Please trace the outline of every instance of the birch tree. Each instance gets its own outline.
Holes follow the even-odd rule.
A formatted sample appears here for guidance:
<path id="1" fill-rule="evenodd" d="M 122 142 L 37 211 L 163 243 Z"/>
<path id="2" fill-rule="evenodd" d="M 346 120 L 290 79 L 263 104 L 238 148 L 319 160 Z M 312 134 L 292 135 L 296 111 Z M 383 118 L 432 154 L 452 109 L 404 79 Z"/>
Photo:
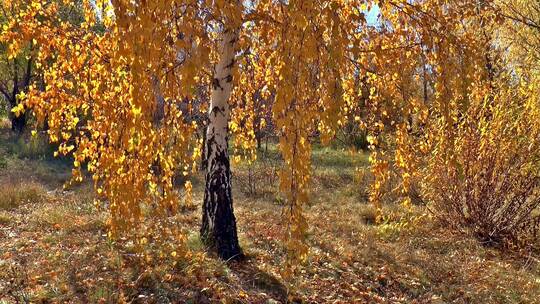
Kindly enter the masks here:
<path id="1" fill-rule="evenodd" d="M 302 210 L 310 199 L 311 135 L 317 132 L 323 143 L 328 143 L 358 105 L 365 105 L 367 114 L 354 122 L 368 128 L 374 181 L 369 199 L 378 206 L 390 175 L 399 176 L 404 207 L 409 205 L 413 184 L 422 177 L 427 190 L 446 183 L 420 169 L 428 159 L 435 168 L 451 168 L 457 156 L 447 151 L 457 151 L 460 117 L 492 93 L 486 84 L 485 53 L 487 42 L 474 31 L 476 25 L 495 26 L 500 20 L 499 10 L 488 1 L 479 9 L 475 1 L 462 0 L 376 1 L 352 0 L 229 1 L 219 0 L 165 0 L 147 1 L 113 0 L 84 1 L 84 21 L 77 25 L 57 19 L 58 6 L 55 2 L 32 0 L 23 13 L 2 24 L 1 41 L 9 45 L 12 55 L 20 54 L 22 43 L 35 39 L 39 47 L 32 51 L 37 65 L 43 73 L 46 85 L 43 91 L 31 85 L 23 105 L 33 110 L 39 123 L 48 122 L 50 141 L 60 142 L 59 153 L 74 153 L 74 180 L 82 180 L 81 166 L 85 166 L 92 175 L 98 196 L 110 210 L 110 237 L 126 234 L 140 244 L 164 234 L 173 235 L 181 247 L 186 238 L 182 227 L 174 226 L 172 220 L 188 193 L 174 187 L 173 178 L 178 175 L 188 176 L 194 171 L 204 149 L 207 162 L 201 233 L 204 243 L 224 259 L 241 258 L 233 207 L 231 172 L 228 150 L 228 128 L 240 119 L 230 114 L 241 113 L 244 118 L 255 107 L 231 109 L 235 98 L 253 96 L 254 92 L 271 101 L 272 117 L 284 162 L 280 172 L 280 189 L 287 202 L 283 215 L 283 244 L 289 258 L 285 268 L 290 270 L 307 259 L 308 249 L 305 240 L 309 226 Z M 206 150 L 196 136 L 197 122 L 190 119 L 198 90 L 205 86 L 210 93 Z M 419 71 L 431 81 L 424 83 L 424 96 L 411 95 L 410 88 Z M 241 147 L 254 152 L 253 124 L 247 124 Z M 381 13 L 379 24 L 367 25 L 365 14 L 376 4 Z M 422 127 L 418 132 L 410 132 L 410 117 L 416 117 Z M 160 113 L 159 128 L 155 123 L 155 113 Z M 98 24 L 104 31 L 94 31 Z M 176 254 L 181 251 L 166 247 Z"/>
<path id="2" fill-rule="evenodd" d="M 211 90 L 211 101 L 208 114 L 209 118 L 206 140 L 205 158 L 207 162 L 204 199 L 202 210 L 202 219 L 201 236 L 204 243 L 216 249 L 219 255 L 224 259 L 240 258 L 242 254 L 238 241 L 236 223 L 233 208 L 230 162 L 228 152 L 228 126 L 230 118 L 230 111 L 229 100 L 232 92 L 233 80 L 232 68 L 235 64 L 235 49 L 238 39 L 238 29 L 225 28 L 220 36 L 219 61 L 215 66 Z"/>

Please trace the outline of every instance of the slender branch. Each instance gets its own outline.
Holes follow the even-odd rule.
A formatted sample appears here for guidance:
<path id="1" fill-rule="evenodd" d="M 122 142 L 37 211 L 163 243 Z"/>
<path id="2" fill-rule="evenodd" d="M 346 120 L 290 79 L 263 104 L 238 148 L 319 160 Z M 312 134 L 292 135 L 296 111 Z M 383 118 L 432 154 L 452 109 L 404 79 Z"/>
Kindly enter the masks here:
<path id="1" fill-rule="evenodd" d="M 502 16 L 513 21 L 521 23 L 529 27 L 533 28 L 537 30 L 540 30 L 540 24 L 537 24 L 532 21 L 528 20 L 524 18 L 522 19 L 512 16 L 502 13 L 501 14 Z"/>

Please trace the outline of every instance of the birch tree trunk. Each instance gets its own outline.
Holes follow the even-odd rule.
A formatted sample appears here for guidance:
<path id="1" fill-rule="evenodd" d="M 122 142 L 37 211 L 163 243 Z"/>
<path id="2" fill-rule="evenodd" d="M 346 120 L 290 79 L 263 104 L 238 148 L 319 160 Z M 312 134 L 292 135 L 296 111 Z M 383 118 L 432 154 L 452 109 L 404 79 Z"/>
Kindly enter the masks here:
<path id="1" fill-rule="evenodd" d="M 234 65 L 235 49 L 238 37 L 238 31 L 227 29 L 222 34 L 220 45 L 220 60 L 214 68 L 214 74 L 209 111 L 209 123 L 206 136 L 206 159 L 207 163 L 204 200 L 202 214 L 201 240 L 210 250 L 215 250 L 220 257 L 225 260 L 240 259 L 243 255 L 238 241 L 235 215 L 234 217 L 231 183 L 231 173 L 228 152 L 228 124 L 230 112 L 228 101 L 232 90 L 232 69 Z"/>

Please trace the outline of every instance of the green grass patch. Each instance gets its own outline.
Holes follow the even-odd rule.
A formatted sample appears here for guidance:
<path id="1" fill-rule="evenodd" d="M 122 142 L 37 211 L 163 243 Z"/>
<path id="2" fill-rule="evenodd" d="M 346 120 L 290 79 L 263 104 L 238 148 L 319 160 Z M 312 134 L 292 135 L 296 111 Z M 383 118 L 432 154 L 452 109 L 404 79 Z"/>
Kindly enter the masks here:
<path id="1" fill-rule="evenodd" d="M 196 232 L 190 232 L 187 239 L 187 245 L 188 249 L 194 252 L 200 252 L 204 251 L 204 245 L 201 241 L 198 233 Z"/>
<path id="2" fill-rule="evenodd" d="M 52 159 L 55 148 L 54 146 L 49 144 L 46 136 L 32 136 L 28 137 L 23 135 L 18 137 L 13 135 L 14 136 L 9 136 L 3 140 L 3 144 L 8 154 L 16 155 L 20 158 L 34 159 L 38 159 L 42 160 L 47 159 Z"/>

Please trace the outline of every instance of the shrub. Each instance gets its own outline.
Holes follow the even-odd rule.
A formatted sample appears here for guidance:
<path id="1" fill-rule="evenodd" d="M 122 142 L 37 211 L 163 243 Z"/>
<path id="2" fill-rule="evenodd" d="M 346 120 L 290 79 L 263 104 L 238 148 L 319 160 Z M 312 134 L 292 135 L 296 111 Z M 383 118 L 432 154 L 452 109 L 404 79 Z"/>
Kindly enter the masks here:
<path id="1" fill-rule="evenodd" d="M 540 219 L 540 133 L 538 105 L 535 100 L 502 91 L 492 97 L 491 104 L 485 103 L 471 106 L 454 129 L 455 133 L 450 136 L 442 137 L 433 145 L 438 148 L 428 160 L 422 175 L 422 186 L 424 195 L 430 201 L 433 212 L 446 224 L 460 230 L 470 232 L 487 245 L 531 247 L 539 245 Z"/>
<path id="2" fill-rule="evenodd" d="M 337 147 L 355 148 L 357 150 L 368 150 L 369 144 L 367 139 L 368 131 L 360 126 L 354 122 L 348 122 L 344 127 L 340 129 L 336 135 L 336 139 L 333 144 Z"/>
<path id="3" fill-rule="evenodd" d="M 278 182 L 279 161 L 266 156 L 261 156 L 257 162 L 239 164 L 234 172 L 234 181 L 242 193 L 248 196 L 253 197 L 268 195 L 270 195 L 274 192 Z"/>

